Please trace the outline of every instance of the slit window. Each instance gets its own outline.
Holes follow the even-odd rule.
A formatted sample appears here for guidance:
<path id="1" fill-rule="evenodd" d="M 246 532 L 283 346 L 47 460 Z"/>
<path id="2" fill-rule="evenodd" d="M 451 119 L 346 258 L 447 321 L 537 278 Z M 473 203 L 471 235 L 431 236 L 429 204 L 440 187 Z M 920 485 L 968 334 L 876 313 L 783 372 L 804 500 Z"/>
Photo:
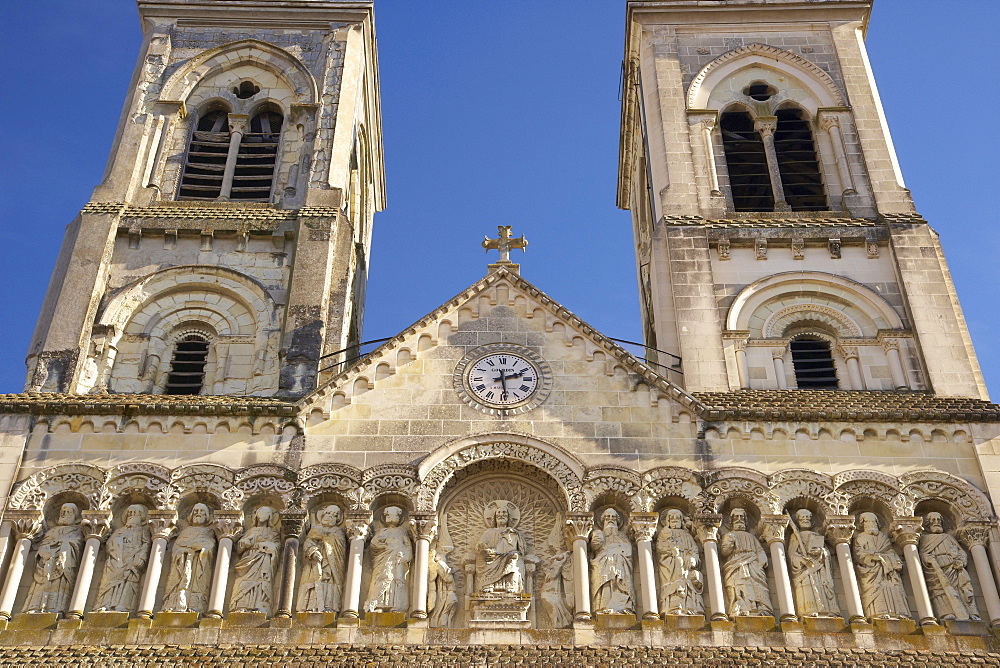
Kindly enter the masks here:
<path id="1" fill-rule="evenodd" d="M 764 145 L 760 135 L 756 130 L 751 116 L 745 112 L 728 112 L 721 115 L 720 124 L 734 207 L 735 211 L 745 212 L 774 211 L 774 200 Z"/>
<path id="2" fill-rule="evenodd" d="M 196 395 L 201 393 L 203 389 L 209 349 L 209 340 L 203 336 L 196 334 L 190 334 L 183 337 L 175 346 L 171 360 L 171 365 L 165 388 L 165 394 L 172 395 Z"/>
<path id="3" fill-rule="evenodd" d="M 802 111 L 797 108 L 779 109 L 776 113 L 777 120 L 774 142 L 779 171 L 786 201 L 793 211 L 819 211 L 827 209 L 827 203 L 819 168 L 812 131 L 808 120 L 804 119 Z"/>
<path id="4" fill-rule="evenodd" d="M 789 342 L 797 385 L 798 389 L 838 389 L 839 385 L 829 342 L 816 338 L 800 338 Z"/>

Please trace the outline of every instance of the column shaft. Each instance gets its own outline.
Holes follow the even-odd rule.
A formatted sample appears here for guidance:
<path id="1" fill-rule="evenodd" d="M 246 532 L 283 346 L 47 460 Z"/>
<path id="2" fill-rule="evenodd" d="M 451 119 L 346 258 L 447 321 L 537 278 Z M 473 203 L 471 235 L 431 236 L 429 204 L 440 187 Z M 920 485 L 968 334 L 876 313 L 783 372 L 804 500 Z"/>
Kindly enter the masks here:
<path id="1" fill-rule="evenodd" d="M 777 588 L 780 616 L 781 621 L 793 620 L 797 619 L 794 603 L 784 544 L 778 540 L 773 540 L 769 544 L 771 560 Z"/>
<path id="2" fill-rule="evenodd" d="M 859 361 L 857 357 L 852 356 L 847 358 L 848 376 L 853 390 L 865 390 L 866 388 L 861 371 Z"/>
<path id="3" fill-rule="evenodd" d="M 705 121 L 701 123 L 704 148 L 704 158 L 706 162 L 706 170 L 709 178 L 711 193 L 713 195 L 721 195 L 717 171 L 715 163 L 712 130 L 715 124 L 713 121 Z"/>
<path id="4" fill-rule="evenodd" d="M 903 547 L 903 553 L 919 617 L 919 623 L 923 625 L 936 623 L 919 558 L 918 549 L 916 543 L 905 543 Z"/>
<path id="5" fill-rule="evenodd" d="M 575 597 L 576 605 L 575 618 L 580 621 L 586 621 L 592 619 L 588 556 L 587 551 L 587 539 L 578 536 L 573 543 L 573 564 Z"/>
<path id="6" fill-rule="evenodd" d="M 225 602 L 225 596 L 228 585 L 228 581 L 233 543 L 233 537 L 225 536 L 219 539 L 217 550 L 212 587 L 208 604 L 208 611 L 205 617 L 218 618 L 223 618 Z"/>
<path id="7" fill-rule="evenodd" d="M 847 604 L 848 613 L 850 622 L 863 621 L 865 618 L 857 578 L 849 545 L 845 542 L 840 542 L 835 545 Z"/>
<path id="8" fill-rule="evenodd" d="M 351 540 L 348 558 L 345 586 L 342 617 L 353 619 L 360 619 L 360 600 L 362 569 L 362 557 L 366 538 L 362 536 Z"/>
<path id="9" fill-rule="evenodd" d="M 708 540 L 703 542 L 705 565 L 711 615 L 711 620 L 723 620 L 728 619 L 725 603 L 717 541 L 713 540 Z"/>
<path id="10" fill-rule="evenodd" d="M 218 199 L 223 200 L 229 200 L 233 183 L 237 158 L 243 133 L 239 130 L 233 130 L 231 134 L 227 157 L 220 192 Z"/>
<path id="11" fill-rule="evenodd" d="M 892 347 L 887 350 L 887 356 L 894 387 L 896 389 L 908 389 L 909 387 L 901 361 L 900 354 L 898 348 Z"/>
<path id="12" fill-rule="evenodd" d="M 778 389 L 788 389 L 787 379 L 785 373 L 784 363 L 782 358 L 776 356 L 772 359 L 777 380 Z"/>
<path id="13" fill-rule="evenodd" d="M 23 573 L 31 548 L 31 539 L 26 537 L 17 540 L 7 573 L 2 593 L 0 593 L 0 619 L 10 619 L 15 600 Z"/>
<path id="14" fill-rule="evenodd" d="M 297 536 L 289 536 L 284 543 L 282 557 L 282 571 L 281 594 L 275 616 L 281 618 L 290 618 L 293 612 L 294 602 L 295 583 L 296 579 L 299 541 Z"/>
<path id="15" fill-rule="evenodd" d="M 102 538 L 98 536 L 89 536 L 86 541 L 80 563 L 76 581 L 65 617 L 78 619 L 82 618 L 87 599 L 93 579 L 95 567 Z"/>
<path id="16" fill-rule="evenodd" d="M 745 350 L 741 348 L 737 348 L 735 352 L 736 353 L 737 367 L 740 385 L 741 388 L 749 388 L 749 379 L 746 354 Z"/>
<path id="17" fill-rule="evenodd" d="M 639 562 L 642 611 L 642 619 L 656 619 L 659 615 L 655 575 L 653 559 L 652 540 L 641 540 L 637 542 Z"/>
<path id="18" fill-rule="evenodd" d="M 414 575 L 414 598 L 411 608 L 411 617 L 415 619 L 426 619 L 428 615 L 427 604 L 429 568 L 429 559 L 430 537 L 426 536 L 419 536 L 416 541 L 413 575 Z"/>
<path id="19" fill-rule="evenodd" d="M 988 556 L 985 547 L 981 544 L 975 544 L 971 546 L 971 551 L 982 593 L 986 604 L 991 626 L 1000 623 L 1000 595 L 998 595 L 997 587 L 993 577 Z"/>
<path id="20" fill-rule="evenodd" d="M 147 618 L 152 617 L 156 594 L 160 579 L 164 558 L 167 540 L 165 537 L 155 537 L 152 542 L 145 580 L 142 587 L 137 614 L 141 617 Z"/>
<path id="21" fill-rule="evenodd" d="M 762 138 L 764 146 L 770 182 L 772 187 L 775 211 L 789 211 L 791 207 L 786 203 L 774 142 L 774 134 L 776 130 L 777 117 L 761 117 L 755 123 L 755 128 Z"/>

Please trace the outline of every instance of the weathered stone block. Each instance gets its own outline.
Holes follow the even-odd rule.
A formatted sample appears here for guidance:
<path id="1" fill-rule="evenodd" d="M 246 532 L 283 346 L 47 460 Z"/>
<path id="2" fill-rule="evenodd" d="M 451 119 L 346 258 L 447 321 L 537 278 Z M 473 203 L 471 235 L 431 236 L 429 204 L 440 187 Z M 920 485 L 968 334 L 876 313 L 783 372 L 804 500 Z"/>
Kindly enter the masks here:
<path id="1" fill-rule="evenodd" d="M 115 628 L 127 626 L 129 622 L 129 613 L 122 611 L 93 611 L 86 614 L 84 620 L 84 626 L 91 628 Z"/>
<path id="2" fill-rule="evenodd" d="M 912 619 L 876 619 L 872 622 L 876 633 L 882 633 L 900 635 L 908 635 L 916 632 L 917 625 Z"/>
<path id="3" fill-rule="evenodd" d="M 59 617 L 59 613 L 20 613 L 12 617 L 8 626 L 9 629 L 26 630 L 36 630 L 47 629 L 55 627 Z"/>
<path id="4" fill-rule="evenodd" d="M 364 620 L 365 626 L 386 628 L 389 627 L 402 627 L 406 625 L 406 614 L 402 612 L 397 612 L 371 612 L 367 613 Z"/>
<path id="5" fill-rule="evenodd" d="M 187 612 L 173 612 L 163 611 L 156 614 L 153 620 L 152 628 L 159 628 L 163 627 L 172 628 L 185 628 L 194 626 L 198 621 L 199 613 L 193 611 Z"/>
<path id="6" fill-rule="evenodd" d="M 328 612 L 299 612 L 295 614 L 295 622 L 302 626 L 313 628 L 325 628 L 337 626 L 337 613 Z"/>
<path id="7" fill-rule="evenodd" d="M 819 633 L 842 632 L 848 629 L 845 620 L 841 617 L 803 617 L 802 621 L 805 631 Z"/>
<path id="8" fill-rule="evenodd" d="M 706 619 L 704 615 L 673 615 L 665 614 L 663 617 L 663 628 L 667 631 L 686 631 L 699 630 L 704 628 L 706 624 Z"/>
<path id="9" fill-rule="evenodd" d="M 636 616 L 632 614 L 615 614 L 597 613 L 595 616 L 595 625 L 598 630 L 623 630 L 635 628 L 638 625 Z"/>
<path id="10" fill-rule="evenodd" d="M 733 618 L 736 631 L 741 632 L 756 633 L 774 630 L 776 626 L 776 621 L 774 617 L 770 616 L 737 616 Z"/>

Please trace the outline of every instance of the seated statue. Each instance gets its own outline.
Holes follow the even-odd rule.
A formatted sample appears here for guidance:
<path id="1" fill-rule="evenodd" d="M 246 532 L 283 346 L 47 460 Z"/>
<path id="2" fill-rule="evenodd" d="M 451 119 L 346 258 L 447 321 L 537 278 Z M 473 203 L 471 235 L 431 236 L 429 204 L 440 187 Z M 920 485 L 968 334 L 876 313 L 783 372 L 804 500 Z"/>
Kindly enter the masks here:
<path id="1" fill-rule="evenodd" d="M 520 511 L 514 504 L 501 500 L 497 500 L 487 506 L 484 516 L 488 528 L 483 533 L 476 546 L 476 570 L 478 581 L 478 591 L 485 593 L 525 593 L 525 556 L 527 545 L 523 537 L 516 527 L 520 519 Z"/>

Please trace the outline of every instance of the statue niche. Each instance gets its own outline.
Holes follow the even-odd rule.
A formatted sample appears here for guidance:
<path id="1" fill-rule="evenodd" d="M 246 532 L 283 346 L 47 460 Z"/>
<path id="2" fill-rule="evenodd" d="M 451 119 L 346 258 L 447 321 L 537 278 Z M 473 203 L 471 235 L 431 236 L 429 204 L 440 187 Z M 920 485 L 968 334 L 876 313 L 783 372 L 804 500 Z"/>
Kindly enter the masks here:
<path id="1" fill-rule="evenodd" d="M 189 512 L 187 518 L 187 526 L 180 531 L 171 549 L 170 558 L 170 568 L 164 595 L 162 610 L 168 612 L 206 612 L 212 579 L 216 546 L 216 536 L 212 527 L 213 519 L 211 508 L 202 503 L 196 503 Z"/>
<path id="2" fill-rule="evenodd" d="M 956 539 L 944 530 L 944 519 L 941 513 L 929 512 L 925 518 L 926 529 L 920 538 L 918 547 L 927 585 L 934 609 L 942 620 L 977 621 L 981 619 L 976 604 L 972 582 L 967 569 L 968 555 Z"/>
<path id="3" fill-rule="evenodd" d="M 792 518 L 793 531 L 788 540 L 787 554 L 796 610 L 802 617 L 836 617 L 840 614 L 836 599 L 831 563 L 831 556 L 823 535 L 813 530 L 813 513 L 807 509 L 798 509 Z"/>
<path id="4" fill-rule="evenodd" d="M 859 515 L 858 525 L 859 529 L 853 540 L 853 553 L 863 607 L 866 615 L 872 619 L 902 619 L 911 617 L 901 576 L 904 561 L 895 551 L 889 536 L 882 530 L 879 517 L 870 511 Z"/>
<path id="5" fill-rule="evenodd" d="M 727 612 L 731 617 L 740 616 L 773 616 L 768 587 L 768 582 L 765 570 L 768 563 L 766 552 L 757 537 L 748 531 L 749 519 L 747 511 L 742 508 L 734 508 L 730 514 L 730 529 L 722 538 L 719 549 L 722 560 L 723 581 Z"/>
<path id="6" fill-rule="evenodd" d="M 236 545 L 235 576 L 230 604 L 231 612 L 260 612 L 270 617 L 273 605 L 274 578 L 279 562 L 281 543 L 278 527 L 280 522 L 278 511 L 268 506 L 261 506 L 254 511 L 250 528 L 241 536 Z"/>
<path id="7" fill-rule="evenodd" d="M 347 543 L 345 530 L 342 526 L 343 513 L 339 506 L 332 504 L 319 508 L 315 514 L 316 521 L 310 528 L 302 546 L 303 575 L 300 589 L 298 609 L 304 612 L 317 613 L 321 612 L 332 613 L 339 612 L 341 608 L 347 555 Z"/>
<path id="8" fill-rule="evenodd" d="M 100 585 L 95 603 L 95 610 L 101 612 L 130 612 L 136 608 L 150 548 L 151 536 L 147 520 L 147 508 L 140 504 L 128 505 L 122 516 L 122 526 L 115 530 L 108 539 L 105 550 L 107 556 Z"/>
<path id="9" fill-rule="evenodd" d="M 390 612 L 407 613 L 409 604 L 409 596 L 407 578 L 413 556 L 413 544 L 407 527 L 403 526 L 403 509 L 397 506 L 388 506 L 382 512 L 382 522 L 371 538 L 369 549 L 372 560 L 372 566 L 368 597 L 365 607 L 365 612 Z"/>
<path id="10" fill-rule="evenodd" d="M 704 615 L 704 606 L 702 596 L 704 581 L 700 570 L 701 558 L 699 545 L 685 526 L 686 519 L 681 510 L 671 509 L 661 514 L 662 527 L 657 534 L 655 544 L 656 570 L 659 595 L 658 604 L 660 615 Z"/>
<path id="11" fill-rule="evenodd" d="M 634 549 L 630 540 L 621 527 L 622 522 L 619 513 L 611 507 L 601 513 L 599 524 L 592 532 L 589 543 L 591 550 L 590 568 L 593 609 L 597 614 L 635 614 L 634 595 Z"/>
<path id="12" fill-rule="evenodd" d="M 60 508 L 55 524 L 46 531 L 38 546 L 31 572 L 31 584 L 22 610 L 31 613 L 65 613 L 73 589 L 85 539 L 80 523 L 81 512 L 75 503 L 63 503 Z"/>

